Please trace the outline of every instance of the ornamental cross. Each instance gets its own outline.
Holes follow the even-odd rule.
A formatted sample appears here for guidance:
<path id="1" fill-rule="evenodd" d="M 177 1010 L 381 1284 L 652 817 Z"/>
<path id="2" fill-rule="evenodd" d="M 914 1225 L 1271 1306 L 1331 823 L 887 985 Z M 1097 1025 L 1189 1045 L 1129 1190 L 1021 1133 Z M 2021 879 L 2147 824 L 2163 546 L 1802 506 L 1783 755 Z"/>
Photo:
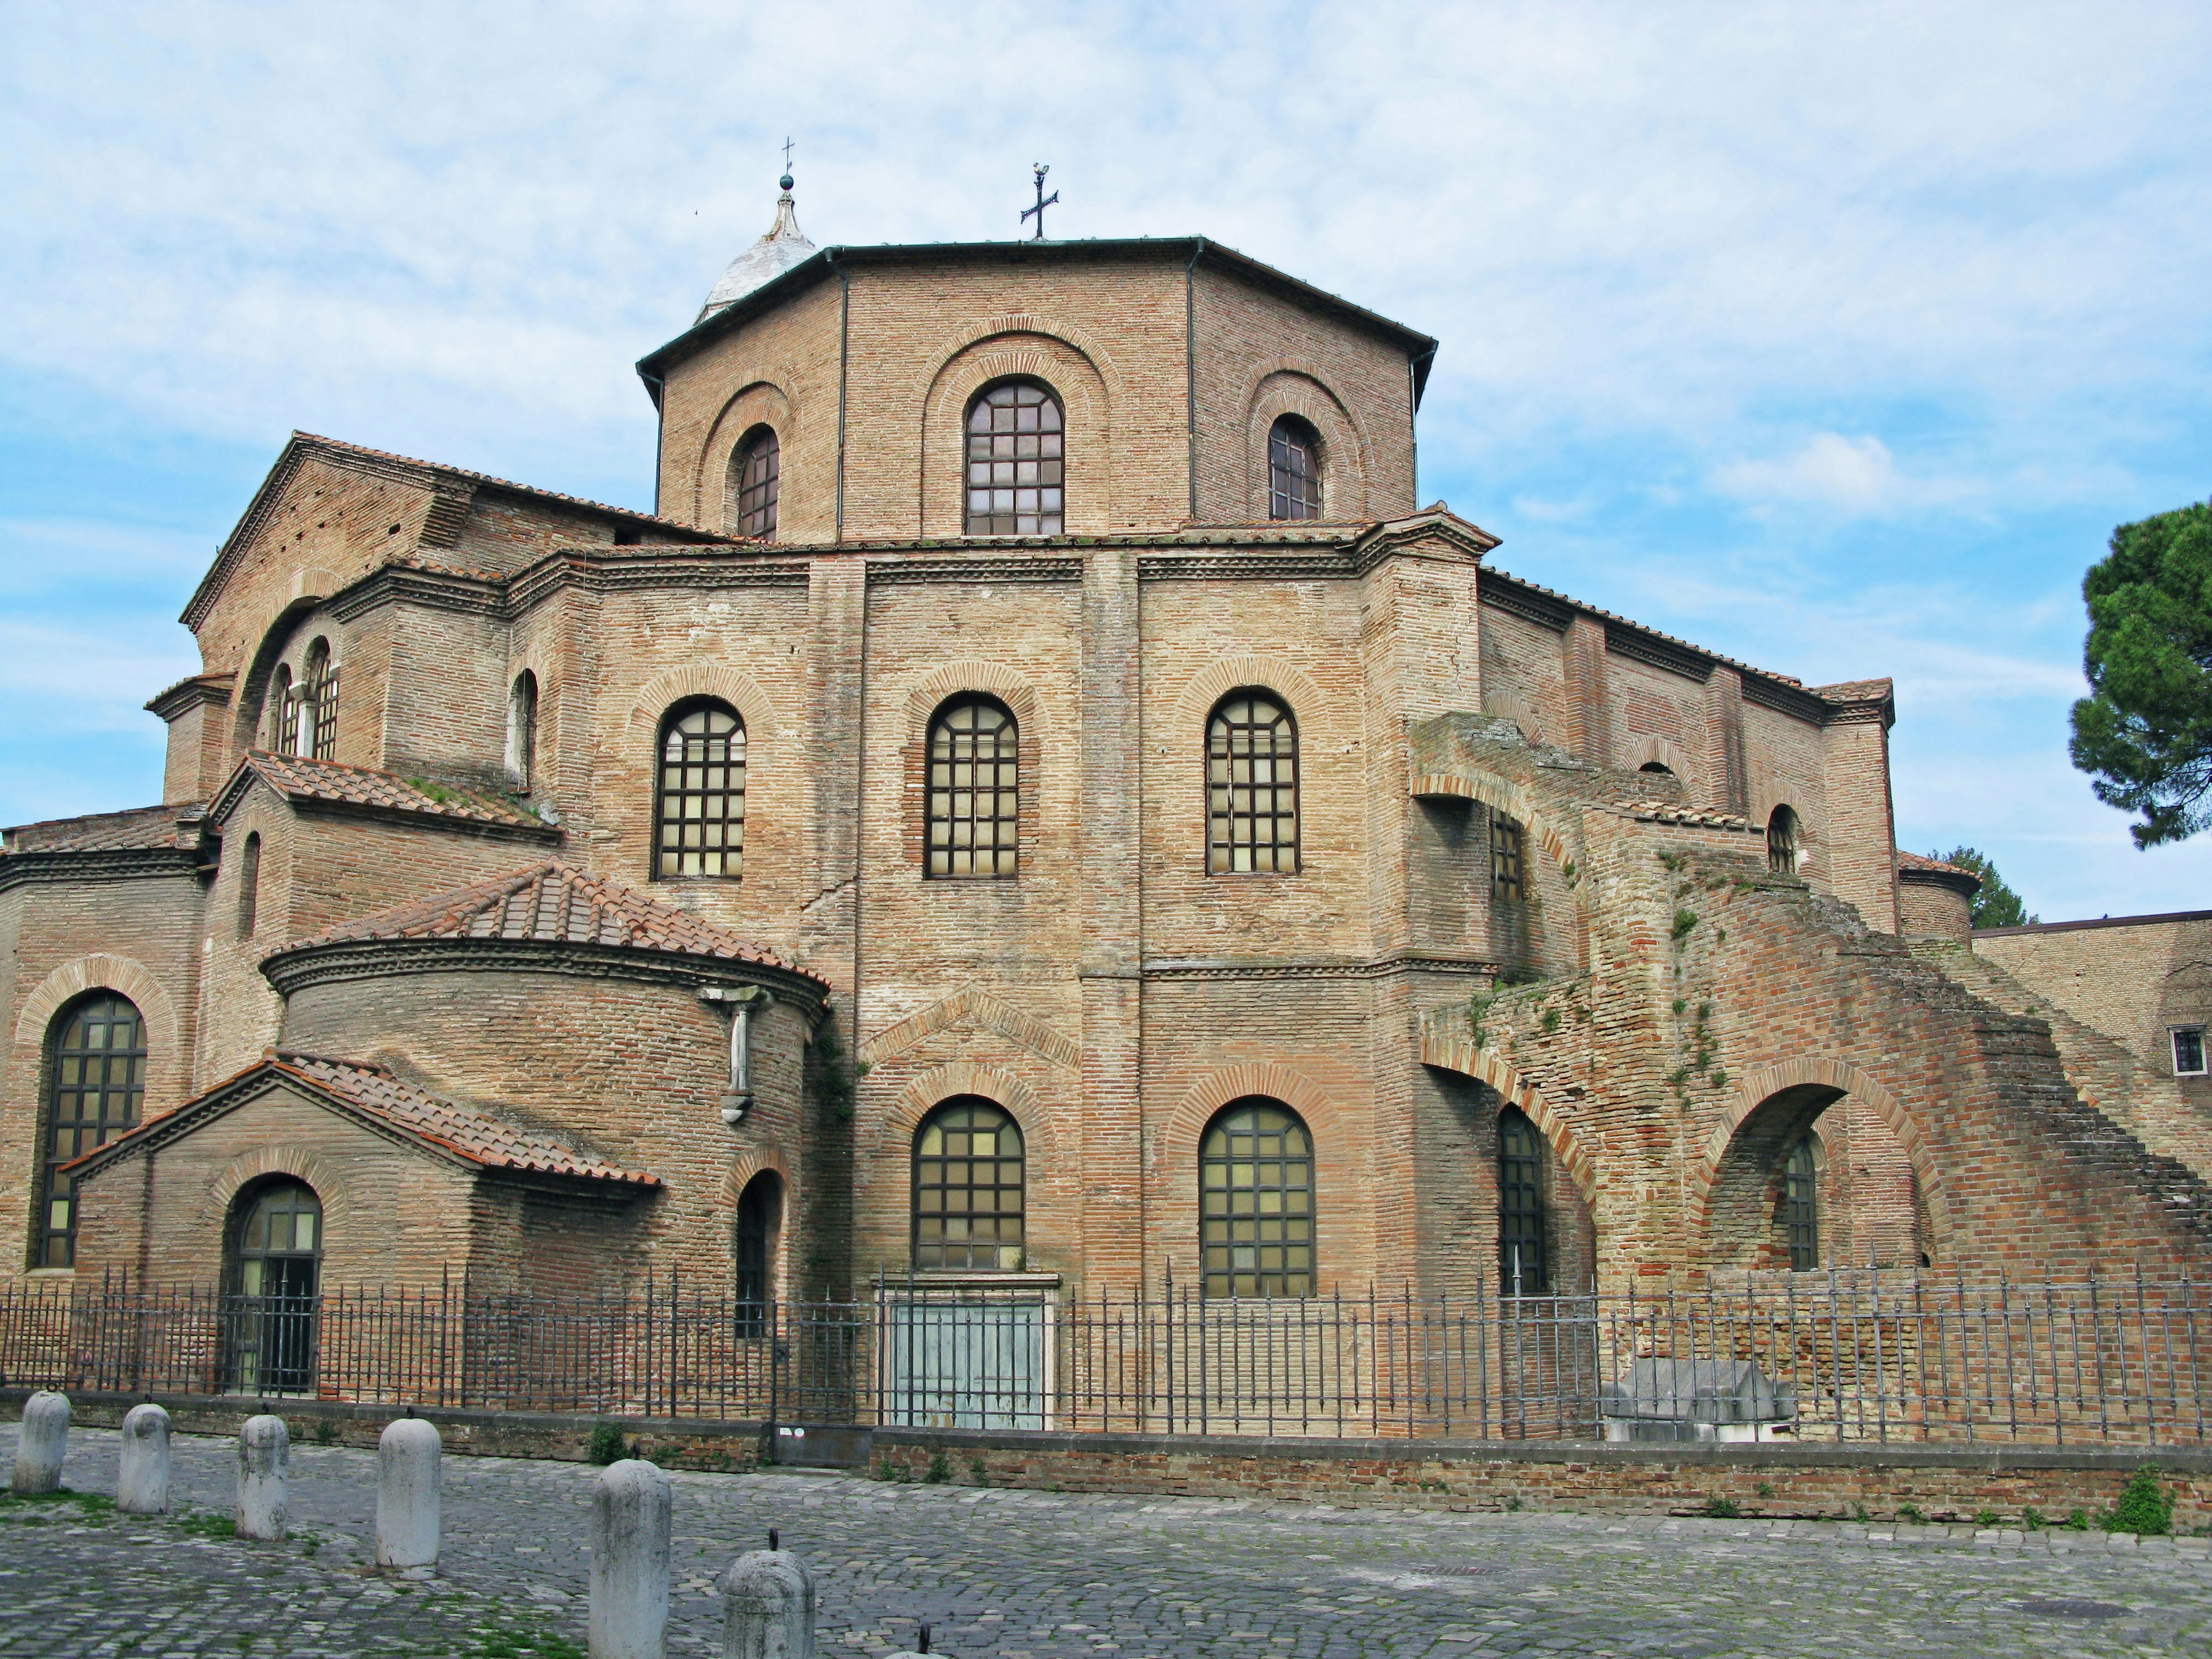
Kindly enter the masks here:
<path id="1" fill-rule="evenodd" d="M 791 171 L 791 157 L 793 146 L 792 139 L 787 136 L 782 146 L 785 160 L 784 172 L 787 173 Z"/>
<path id="2" fill-rule="evenodd" d="M 1044 208 L 1059 203 L 1060 198 L 1056 189 L 1048 198 L 1044 193 L 1043 184 L 1049 169 L 1047 164 L 1034 164 L 1034 174 L 1037 200 L 1034 207 L 1022 210 L 1020 219 L 1025 222 L 1034 215 L 1037 222 L 1034 235 L 1034 240 L 1042 240 L 1044 235 Z"/>

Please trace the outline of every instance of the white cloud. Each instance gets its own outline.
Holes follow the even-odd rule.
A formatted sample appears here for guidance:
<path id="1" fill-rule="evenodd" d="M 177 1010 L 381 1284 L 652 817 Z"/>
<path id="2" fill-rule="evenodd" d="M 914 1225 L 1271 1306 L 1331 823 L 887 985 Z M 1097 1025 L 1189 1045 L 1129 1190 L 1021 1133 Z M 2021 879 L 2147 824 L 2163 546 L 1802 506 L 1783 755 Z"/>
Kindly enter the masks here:
<path id="1" fill-rule="evenodd" d="M 1715 468 L 1710 483 L 1717 492 L 1760 511 L 1796 505 L 1821 507 L 1845 516 L 1880 515 L 1969 501 L 1987 493 L 1972 481 L 1955 477 L 1911 476 L 1900 468 L 1890 448 L 1881 438 L 1869 434 L 1850 437 L 1832 431 L 1815 434 L 1793 453 L 1779 459 L 1736 461 Z"/>

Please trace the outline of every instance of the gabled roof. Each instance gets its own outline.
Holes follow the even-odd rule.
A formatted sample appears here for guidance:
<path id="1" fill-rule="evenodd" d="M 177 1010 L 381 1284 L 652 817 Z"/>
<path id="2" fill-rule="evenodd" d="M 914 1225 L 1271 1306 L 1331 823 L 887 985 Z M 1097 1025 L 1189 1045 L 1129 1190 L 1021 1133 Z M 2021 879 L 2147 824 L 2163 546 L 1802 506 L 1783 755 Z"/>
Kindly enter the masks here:
<path id="1" fill-rule="evenodd" d="M 73 1175 L 88 1174 L 123 1158 L 179 1139 L 250 1097 L 264 1080 L 280 1079 L 342 1114 L 399 1133 L 478 1169 L 568 1177 L 647 1188 L 661 1184 L 651 1173 L 624 1169 L 479 1109 L 463 1106 L 404 1084 L 385 1067 L 353 1060 L 274 1052 L 174 1111 L 153 1119 L 65 1166 Z"/>
<path id="2" fill-rule="evenodd" d="M 345 944 L 412 940 L 475 940 L 579 945 L 745 963 L 799 975 L 827 990 L 829 982 L 793 964 L 779 954 L 691 914 L 658 902 L 609 878 L 594 877 L 555 860 L 531 868 L 404 904 L 331 928 L 283 947 L 276 955 L 289 956 Z"/>
<path id="3" fill-rule="evenodd" d="M 512 802 L 495 796 L 329 761 L 249 750 L 208 811 L 217 823 L 226 818 L 250 784 L 258 778 L 294 803 L 381 817 L 397 815 L 438 819 L 487 831 L 557 842 L 562 832 Z"/>
<path id="4" fill-rule="evenodd" d="M 208 810 L 203 802 L 162 805 L 17 826 L 5 830 L 5 856 L 33 854 L 153 850 L 194 850 L 200 843 L 200 825 Z"/>

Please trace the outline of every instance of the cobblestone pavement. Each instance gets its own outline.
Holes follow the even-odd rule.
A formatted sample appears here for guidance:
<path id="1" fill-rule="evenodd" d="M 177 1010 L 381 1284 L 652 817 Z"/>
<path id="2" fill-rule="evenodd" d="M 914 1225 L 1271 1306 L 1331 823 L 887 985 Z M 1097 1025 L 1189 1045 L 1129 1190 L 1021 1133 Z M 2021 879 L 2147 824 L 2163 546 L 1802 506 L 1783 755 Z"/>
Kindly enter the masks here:
<path id="1" fill-rule="evenodd" d="M 1576 1656 L 2212 1654 L 2212 1566 L 2205 1540 L 1829 1523 L 1364 1510 L 1259 1501 L 1075 1496 L 960 1486 L 892 1486 L 838 1474 L 677 1475 L 672 1656 L 717 1652 L 720 1615 L 711 1578 L 774 1524 L 812 1566 L 823 1588 L 823 1647 L 860 1656 L 912 1644 L 918 1618 L 935 1626 L 934 1650 L 960 1659 L 1060 1659 L 1060 1656 L 1440 1656 L 1540 1650 Z M 98 1498 L 0 1502 L 0 1655 L 481 1656 L 582 1656 L 590 1470 L 574 1464 L 450 1457 L 445 1468 L 446 1553 L 436 1580 L 399 1583 L 367 1574 L 374 1513 L 373 1454 L 307 1445 L 293 1449 L 294 1540 L 272 1547 L 218 1535 L 232 1498 L 232 1442 L 177 1437 L 177 1517 L 118 1518 Z M 74 1430 L 64 1480 L 79 1494 L 112 1493 L 117 1437 Z M 0 1460 L 13 1461 L 11 1425 L 0 1436 Z"/>

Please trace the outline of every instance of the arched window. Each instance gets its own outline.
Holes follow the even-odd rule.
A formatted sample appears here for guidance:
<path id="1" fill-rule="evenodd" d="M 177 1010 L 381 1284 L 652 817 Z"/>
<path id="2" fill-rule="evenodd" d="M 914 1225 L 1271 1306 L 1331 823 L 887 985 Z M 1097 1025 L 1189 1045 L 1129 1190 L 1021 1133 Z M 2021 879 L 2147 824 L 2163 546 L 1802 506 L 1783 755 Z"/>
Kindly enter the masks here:
<path id="1" fill-rule="evenodd" d="M 1024 1157 L 1023 1135 L 1012 1116 L 995 1103 L 978 1097 L 962 1097 L 944 1103 L 927 1118 L 917 1133 L 913 1159 L 913 1266 L 917 1269 L 1018 1271 L 1024 1260 Z"/>
<path id="2" fill-rule="evenodd" d="M 147 1053 L 144 1024 L 137 1007 L 112 991 L 98 991 L 81 999 L 62 1012 L 52 1024 L 48 1060 L 43 1176 L 35 1262 L 44 1267 L 73 1267 L 78 1226 L 73 1181 L 60 1166 L 91 1152 L 137 1123 L 143 1101 Z"/>
<path id="3" fill-rule="evenodd" d="M 1543 1141 L 1534 1123 L 1519 1109 L 1509 1108 L 1499 1116 L 1498 1142 L 1501 1289 L 1511 1296 L 1542 1294 L 1547 1288 Z"/>
<path id="4" fill-rule="evenodd" d="M 767 1334 L 774 1293 L 774 1270 L 783 1206 L 783 1182 L 775 1171 L 763 1170 L 753 1176 L 740 1194 L 734 1229 L 734 1288 L 738 1334 L 757 1337 Z"/>
<path id="5" fill-rule="evenodd" d="M 279 664 L 272 673 L 264 705 L 266 718 L 265 747 L 272 752 L 281 754 L 293 753 L 293 736 L 296 714 L 294 706 L 292 675 L 289 665 Z"/>
<path id="6" fill-rule="evenodd" d="M 1818 1171 L 1813 1141 L 1809 1135 L 1796 1141 L 1785 1162 L 1783 1199 L 1783 1218 L 1792 1271 L 1814 1271 L 1820 1265 L 1818 1200 Z"/>
<path id="7" fill-rule="evenodd" d="M 338 688 L 338 670 L 326 641 L 318 637 L 308 648 L 295 696 L 296 725 L 291 752 L 313 758 L 327 759 L 334 755 Z"/>
<path id="8" fill-rule="evenodd" d="M 1766 835 L 1770 868 L 1771 872 L 1790 875 L 1796 873 L 1799 855 L 1800 828 L 1797 817 L 1788 805 L 1778 805 L 1771 815 Z"/>
<path id="9" fill-rule="evenodd" d="M 967 416 L 966 532 L 970 535 L 1057 535 L 1062 532 L 1064 489 L 1064 419 L 1061 404 L 1049 390 L 1034 380 L 1001 382 L 975 400 Z"/>
<path id="10" fill-rule="evenodd" d="M 1269 435 L 1269 517 L 1278 520 L 1302 520 L 1319 519 L 1322 507 L 1321 441 L 1316 428 L 1299 416 L 1286 415 L 1275 420 Z"/>
<path id="11" fill-rule="evenodd" d="M 262 842 L 258 832 L 252 832 L 246 838 L 240 853 L 237 927 L 239 939 L 245 940 L 253 937 L 258 920 L 258 888 Z"/>
<path id="12" fill-rule="evenodd" d="M 537 737 L 538 690 L 533 672 L 525 669 L 514 678 L 510 696 L 507 748 L 507 769 L 518 788 L 525 793 L 532 790 Z"/>
<path id="13" fill-rule="evenodd" d="M 730 471 L 731 526 L 738 535 L 771 539 L 776 532 L 780 489 L 780 441 L 775 429 L 764 424 L 753 427 L 744 434 L 732 455 Z"/>
<path id="14" fill-rule="evenodd" d="M 745 786 L 745 732 L 737 712 L 720 702 L 702 701 L 678 705 L 664 720 L 656 793 L 655 877 L 736 877 L 741 873 Z"/>
<path id="15" fill-rule="evenodd" d="M 1304 1297 L 1315 1293 L 1313 1155 L 1310 1137 L 1304 1123 L 1284 1103 L 1260 1096 L 1234 1101 L 1214 1116 L 1203 1138 L 1200 1154 L 1200 1228 L 1204 1294 L 1210 1297 Z"/>
<path id="16" fill-rule="evenodd" d="M 1018 730 L 1012 714 L 994 698 L 967 695 L 947 702 L 932 719 L 928 732 L 927 856 L 924 872 L 928 878 L 1012 878 L 1017 874 L 1018 818 Z"/>
<path id="17" fill-rule="evenodd" d="M 1290 710 L 1267 691 L 1249 689 L 1231 692 L 1215 707 L 1208 726 L 1208 870 L 1212 872 L 1294 872 L 1299 867 L 1297 750 L 1295 724 Z"/>
<path id="18" fill-rule="evenodd" d="M 234 1299 L 229 1319 L 230 1387 L 246 1392 L 301 1392 L 314 1387 L 315 1333 L 322 1238 L 320 1203 L 312 1188 L 286 1176 L 244 1190 L 234 1203 L 230 1237 L 230 1281 Z"/>

